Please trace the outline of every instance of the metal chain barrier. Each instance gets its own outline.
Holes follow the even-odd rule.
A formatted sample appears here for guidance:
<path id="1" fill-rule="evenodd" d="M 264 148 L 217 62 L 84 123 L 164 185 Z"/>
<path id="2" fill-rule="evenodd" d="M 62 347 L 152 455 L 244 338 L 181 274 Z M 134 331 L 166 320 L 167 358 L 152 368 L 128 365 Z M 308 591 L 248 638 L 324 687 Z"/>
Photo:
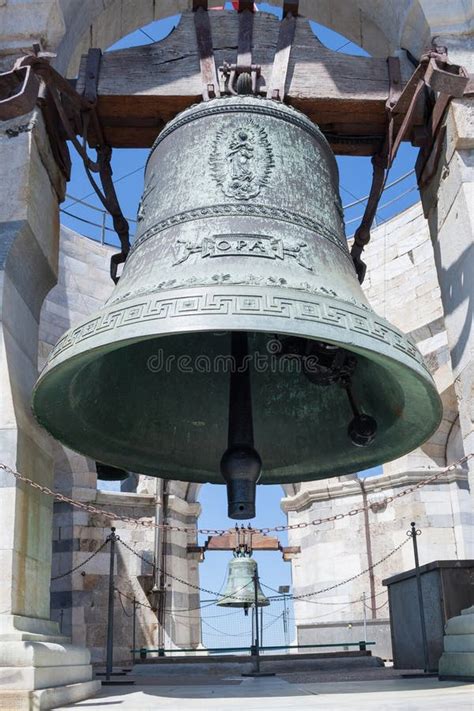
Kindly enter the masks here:
<path id="1" fill-rule="evenodd" d="M 99 547 L 95 552 L 94 552 L 86 559 L 66 572 L 51 578 L 51 582 L 57 580 L 67 576 L 79 569 L 85 565 L 99 553 L 107 544 L 109 540 L 105 540 Z"/>
<path id="2" fill-rule="evenodd" d="M 363 603 L 365 608 L 371 611 L 375 611 L 379 610 L 388 604 L 388 598 L 385 602 L 378 606 L 374 608 L 373 608 L 365 603 L 365 602 Z"/>
<path id="3" fill-rule="evenodd" d="M 197 590 L 201 592 L 204 592 L 217 598 L 219 594 L 217 592 L 206 589 L 189 582 L 163 570 L 158 566 L 156 566 L 149 560 L 140 554 L 136 551 L 130 546 L 121 539 L 118 542 L 122 545 L 138 558 L 149 565 L 155 568 L 161 573 L 170 578 L 186 586 Z M 243 587 L 247 587 L 250 583 L 249 584 Z"/>
<path id="4" fill-rule="evenodd" d="M 141 602 L 135 598 L 133 598 L 119 590 L 118 588 L 114 587 L 114 591 L 118 593 L 119 599 L 124 598 L 137 605 L 153 611 L 154 609 L 151 605 L 147 604 Z M 123 604 L 122 607 L 123 609 Z M 126 615 L 129 616 L 131 615 Z"/>
<path id="5" fill-rule="evenodd" d="M 123 603 L 122 598 L 122 593 L 116 588 L 114 588 L 114 591 L 118 593 L 118 598 L 124 615 L 129 618 L 133 617 L 133 610 L 131 613 L 127 612 Z M 137 602 L 139 601 L 132 601 L 134 600 L 131 601 L 135 603 L 133 604 L 142 604 Z"/>
<path id="6" fill-rule="evenodd" d="M 360 600 L 360 598 L 356 598 L 345 602 L 341 601 L 337 602 L 309 601 L 315 604 L 326 606 L 332 606 L 341 607 L 342 604 L 347 605 L 357 604 Z M 261 587 L 272 591 L 273 592 L 278 593 L 278 591 L 271 587 L 260 581 Z M 379 597 L 382 595 L 387 595 L 389 592 L 385 589 L 380 592 L 373 595 L 374 598 Z M 278 599 L 283 596 L 277 595 L 279 596 L 269 596 L 270 600 L 274 599 Z M 292 595 L 286 594 L 287 599 L 291 599 Z M 369 609 L 373 609 L 370 606 Z M 347 581 L 343 581 L 344 583 Z"/>
<path id="7" fill-rule="evenodd" d="M 158 524 L 152 520 L 144 520 L 120 515 L 74 499 L 53 490 L 46 486 L 42 485 L 15 471 L 5 464 L 0 463 L 0 468 L 8 472 L 18 480 L 46 495 L 51 496 L 58 501 L 67 503 L 74 507 L 93 514 L 98 514 L 110 519 L 147 528 L 157 528 L 161 530 L 189 533 L 200 533 L 204 535 L 221 535 L 227 532 L 224 528 L 202 528 L 173 526 L 168 524 Z M 469 453 L 439 472 L 411 486 L 407 487 L 395 495 L 376 500 L 346 512 L 322 518 L 315 519 L 309 522 L 302 522 L 295 524 L 280 525 L 253 529 L 254 532 L 265 534 L 307 528 L 353 516 L 368 510 L 375 504 L 379 506 L 386 505 L 433 482 L 462 465 L 474 456 L 474 453 Z"/>
<path id="8" fill-rule="evenodd" d="M 343 585 L 349 583 L 367 573 L 385 561 L 401 549 L 405 545 L 409 542 L 410 538 L 406 538 L 396 547 L 382 558 L 358 573 L 340 582 L 317 591 L 296 596 L 292 595 L 290 599 L 295 600 L 305 599 L 312 596 L 323 594 Z M 283 599 L 283 596 L 274 596 L 268 598 L 271 600 L 278 600 Z"/>
<path id="9" fill-rule="evenodd" d="M 317 591 L 296 596 L 286 594 L 286 599 L 298 600 L 322 594 L 344 585 L 356 579 L 369 572 L 387 560 L 407 544 L 410 538 L 408 537 L 383 557 L 358 573 L 340 582 Z M 225 598 L 219 598 L 219 594 L 215 592 L 198 586 L 185 580 L 172 575 L 164 571 L 164 574 L 186 586 L 214 596 L 215 598 L 212 603 Z M 117 540 L 134 555 L 149 565 L 153 565 L 150 561 L 136 551 L 121 539 Z M 268 596 L 268 600 L 275 601 L 284 600 L 285 596 L 281 595 Z M 234 593 L 244 589 L 252 583 L 248 583 Z M 262 582 L 261 585 L 267 589 L 274 590 Z M 386 590 L 376 595 L 386 594 Z M 348 605 L 358 601 L 351 601 L 347 603 Z M 325 603 L 328 604 L 336 604 L 340 605 L 340 603 Z M 161 572 L 161 568 L 156 568 Z M 316 604 L 325 604 L 319 602 Z M 309 600 L 307 602 L 314 602 Z M 195 609 L 202 609 L 200 607 Z"/>

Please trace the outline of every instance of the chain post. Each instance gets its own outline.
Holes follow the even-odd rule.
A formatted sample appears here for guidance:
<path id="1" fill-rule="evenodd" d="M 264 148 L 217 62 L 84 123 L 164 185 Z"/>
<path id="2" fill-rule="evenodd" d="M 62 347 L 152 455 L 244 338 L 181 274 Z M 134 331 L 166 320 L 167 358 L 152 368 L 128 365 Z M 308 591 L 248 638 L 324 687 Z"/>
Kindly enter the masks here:
<path id="1" fill-rule="evenodd" d="M 286 646 L 289 646 L 289 626 L 288 621 L 289 623 L 288 617 L 289 617 L 287 605 L 287 597 L 285 593 L 283 595 L 283 603 L 284 607 L 283 614 L 283 627 L 285 643 Z"/>
<path id="2" fill-rule="evenodd" d="M 417 541 L 417 536 L 421 535 L 421 530 L 416 528 L 416 522 L 411 522 L 411 527 L 409 531 L 407 531 L 407 536 L 412 539 L 414 556 L 418 601 L 423 650 L 424 664 L 424 671 L 426 674 L 429 670 L 429 653 L 427 640 L 426 625 L 424 610 L 424 606 L 419 561 Z"/>
<path id="3" fill-rule="evenodd" d="M 260 672 L 260 636 L 259 631 L 258 608 L 258 574 L 256 569 L 253 578 L 254 594 L 255 616 L 255 658 L 254 662 L 255 666 L 255 672 L 259 674 Z"/>
<path id="4" fill-rule="evenodd" d="M 367 643 L 367 616 L 366 599 L 366 595 L 365 590 L 362 595 L 363 613 L 363 620 L 364 638 L 364 642 Z"/>
<path id="5" fill-rule="evenodd" d="M 115 542 L 120 539 L 115 533 L 115 527 L 111 527 L 111 534 L 106 538 L 110 545 L 109 581 L 108 602 L 108 618 L 107 631 L 106 654 L 106 682 L 110 681 L 110 677 L 112 673 L 113 661 L 113 636 L 114 614 L 114 576 L 115 554 Z"/>
<path id="6" fill-rule="evenodd" d="M 250 673 L 242 673 L 242 676 L 256 677 L 269 676 L 275 676 L 275 674 L 271 672 L 262 672 L 260 669 L 260 635 L 258 613 L 258 599 L 259 579 L 257 569 L 253 576 L 254 598 L 254 631 L 255 635 L 251 649 L 253 669 Z"/>
<path id="7" fill-rule="evenodd" d="M 135 596 L 133 598 L 133 607 L 132 630 L 132 665 L 135 666 L 136 656 L 136 614 L 137 602 Z"/>

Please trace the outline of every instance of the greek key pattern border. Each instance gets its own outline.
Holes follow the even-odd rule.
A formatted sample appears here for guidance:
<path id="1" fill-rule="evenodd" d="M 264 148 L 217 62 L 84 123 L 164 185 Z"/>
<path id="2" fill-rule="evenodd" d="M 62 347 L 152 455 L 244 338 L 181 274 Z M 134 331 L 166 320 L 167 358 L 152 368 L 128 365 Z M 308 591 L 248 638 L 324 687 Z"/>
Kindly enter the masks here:
<path id="1" fill-rule="evenodd" d="M 129 256 L 150 238 L 171 227 L 191 221 L 213 217 L 262 217 L 300 226 L 313 231 L 339 248 L 346 257 L 351 260 L 347 243 L 342 241 L 326 227 L 315 220 L 309 217 L 278 208 L 257 204 L 240 205 L 236 204 L 219 204 L 206 207 L 196 208 L 178 213 L 155 224 L 138 237 L 132 246 Z"/>
<path id="2" fill-rule="evenodd" d="M 157 297 L 130 305 L 118 306 L 88 321 L 66 333 L 58 342 L 48 358 L 47 367 L 57 357 L 77 344 L 99 335 L 142 322 L 173 320 L 192 317 L 215 316 L 249 316 L 276 317 L 286 320 L 304 321 L 310 323 L 318 323 L 353 333 L 364 335 L 393 348 L 411 358 L 428 372 L 422 357 L 416 347 L 401 333 L 371 313 L 364 313 L 358 309 L 350 310 L 341 302 L 334 303 L 332 299 L 330 304 L 323 298 L 311 301 L 283 296 L 223 293 L 205 293 L 177 296 Z"/>

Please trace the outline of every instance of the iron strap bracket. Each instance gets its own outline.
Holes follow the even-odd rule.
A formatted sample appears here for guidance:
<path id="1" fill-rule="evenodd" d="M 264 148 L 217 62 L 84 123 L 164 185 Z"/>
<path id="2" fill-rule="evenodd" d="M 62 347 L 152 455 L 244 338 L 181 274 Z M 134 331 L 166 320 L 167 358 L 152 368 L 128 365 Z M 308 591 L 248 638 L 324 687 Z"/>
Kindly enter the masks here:
<path id="1" fill-rule="evenodd" d="M 471 92 L 469 85 L 471 77 L 462 66 L 450 63 L 446 47 L 437 45 L 432 52 L 428 53 L 426 58 L 428 61 L 425 79 L 427 84 L 437 95 L 432 111 L 426 126 L 426 135 L 422 144 L 415 166 L 416 173 L 419 187 L 425 187 L 432 180 L 437 170 L 446 133 L 446 127 L 443 120 L 450 102 L 452 98 L 459 98 Z"/>
<path id="2" fill-rule="evenodd" d="M 261 66 L 252 62 L 253 23 L 255 6 L 253 0 L 238 0 L 237 7 L 239 18 L 237 58 L 236 62 L 223 62 L 219 69 L 224 79 L 224 91 L 230 95 L 247 94 L 258 94 L 259 89 L 258 85 L 261 74 Z M 283 101 L 291 51 L 295 33 L 299 4 L 299 0 L 284 0 L 283 9 L 283 18 L 281 22 L 271 77 L 266 93 L 267 98 Z M 204 102 L 221 95 L 213 50 L 211 26 L 208 11 L 208 0 L 193 0 L 193 10 L 202 81 L 202 94 Z"/>
<path id="3" fill-rule="evenodd" d="M 258 91 L 258 80 L 261 73 L 261 65 L 253 64 L 252 59 L 253 27 L 254 19 L 254 5 L 253 0 L 240 0 L 237 5 L 239 25 L 238 36 L 237 61 L 234 63 L 225 62 L 218 68 L 224 78 L 225 91 L 232 95 L 247 94 L 252 94 L 256 95 Z"/>
<path id="4" fill-rule="evenodd" d="M 98 96 L 97 95 L 98 86 L 102 53 L 101 49 L 97 48 L 90 48 L 87 55 L 85 77 L 85 84 L 83 94 L 84 98 L 93 106 L 96 105 Z"/>
<path id="5" fill-rule="evenodd" d="M 66 140 L 70 140 L 81 158 L 90 183 L 102 204 L 112 217 L 114 228 L 121 243 L 121 252 L 112 256 L 110 267 L 111 278 L 117 283 L 117 266 L 124 262 L 130 250 L 129 225 L 121 210 L 112 180 L 111 156 L 113 150 L 106 145 L 96 108 L 101 53 L 100 49 L 90 49 L 88 53 L 85 90 L 82 96 L 75 90 L 72 84 L 54 69 L 49 61 L 54 55 L 42 52 L 39 46 L 34 46 L 34 52 L 17 60 L 12 72 L 24 77 L 23 87 L 13 97 L 2 102 L 5 106 L 0 108 L 0 118 L 19 115 L 32 110 L 36 102 L 42 110 L 54 157 L 66 180 L 70 179 L 71 162 Z M 90 158 L 87 151 L 87 141 L 90 127 L 94 129 L 96 140 L 94 147 L 98 156 L 95 161 Z M 98 173 L 100 180 L 100 187 L 93 175 Z M 33 85 L 40 90 L 35 94 L 32 90 Z M 35 76 L 35 84 L 31 79 Z"/>
<path id="6" fill-rule="evenodd" d="M 267 91 L 267 98 L 282 101 L 284 100 L 287 76 L 292 45 L 294 40 L 299 6 L 299 0 L 285 0 L 283 7 L 283 17 L 280 24 L 276 50 L 273 65 L 272 72 Z"/>
<path id="7" fill-rule="evenodd" d="M 400 91 L 401 84 L 399 60 L 394 57 L 388 57 L 389 93 L 386 104 L 387 118 L 387 127 L 384 141 L 380 149 L 372 159 L 373 169 L 372 186 L 361 223 L 355 233 L 351 254 L 360 283 L 364 280 L 367 265 L 360 259 L 364 248 L 370 240 L 370 231 L 388 175 L 402 141 L 412 128 L 413 119 L 417 103 L 422 92 L 428 87 L 437 94 L 429 120 L 427 135 L 417 160 L 416 170 L 419 187 L 426 185 L 435 174 L 444 138 L 445 129 L 440 130 L 448 106 L 452 98 L 462 97 L 469 81 L 469 75 L 463 66 L 449 63 L 446 48 L 435 46 L 421 57 L 418 65 L 404 89 Z M 395 121 L 400 116 L 404 116 L 400 125 L 395 133 Z"/>
<path id="8" fill-rule="evenodd" d="M 33 107 L 38 94 L 39 86 L 38 79 L 30 66 L 25 66 L 10 70 L 0 74 L 0 85 L 2 89 L 2 95 L 6 95 L 6 98 L 0 99 L 0 120 L 7 120 L 16 118 L 29 112 Z"/>
<path id="9" fill-rule="evenodd" d="M 208 4 L 207 0 L 193 0 L 193 7 L 196 38 L 199 57 L 202 82 L 202 96 L 204 101 L 209 101 L 211 98 L 220 97 L 219 81 L 214 57 L 211 27 L 208 12 Z"/>

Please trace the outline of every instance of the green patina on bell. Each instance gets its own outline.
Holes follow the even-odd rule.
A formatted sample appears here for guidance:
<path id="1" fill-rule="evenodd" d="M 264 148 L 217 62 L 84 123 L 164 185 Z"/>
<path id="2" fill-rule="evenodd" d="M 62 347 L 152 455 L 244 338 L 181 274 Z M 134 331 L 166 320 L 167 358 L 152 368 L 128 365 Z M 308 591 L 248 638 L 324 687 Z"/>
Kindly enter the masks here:
<path id="1" fill-rule="evenodd" d="M 360 286 L 345 239 L 336 161 L 323 135 L 307 117 L 287 106 L 271 100 L 241 96 L 204 102 L 185 111 L 168 124 L 157 139 L 148 161 L 136 239 L 117 287 L 102 309 L 68 332 L 58 341 L 36 385 L 32 406 L 39 422 L 62 443 L 100 462 L 126 470 L 186 481 L 227 483 L 231 518 L 249 518 L 255 515 L 255 485 L 314 480 L 362 470 L 399 457 L 421 445 L 436 429 L 441 419 L 441 402 L 419 350 L 397 329 L 373 312 Z"/>
<path id="2" fill-rule="evenodd" d="M 247 555 L 234 554 L 234 558 L 230 562 L 228 566 L 228 575 L 225 588 L 217 603 L 217 606 L 247 609 L 255 605 L 255 577 L 257 574 L 257 606 L 262 607 L 270 605 L 270 602 L 261 589 L 258 579 L 258 571 L 256 561 Z"/>

